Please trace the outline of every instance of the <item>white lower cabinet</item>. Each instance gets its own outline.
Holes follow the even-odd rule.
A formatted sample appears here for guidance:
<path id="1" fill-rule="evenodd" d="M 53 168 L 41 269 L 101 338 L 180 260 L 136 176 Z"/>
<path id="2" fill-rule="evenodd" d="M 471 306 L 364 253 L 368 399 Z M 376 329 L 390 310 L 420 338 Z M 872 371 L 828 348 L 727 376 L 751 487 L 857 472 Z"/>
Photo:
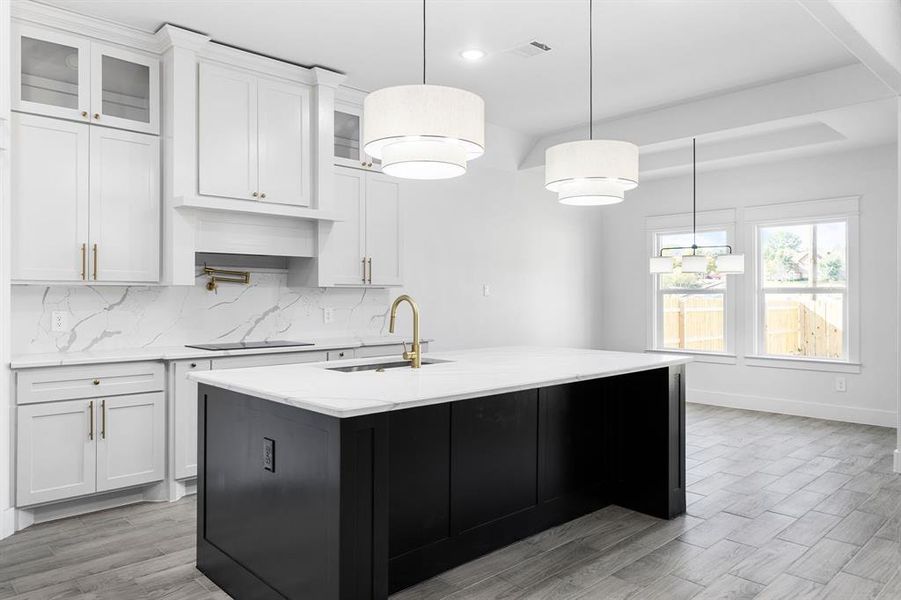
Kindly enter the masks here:
<path id="1" fill-rule="evenodd" d="M 172 392 L 174 417 L 173 425 L 174 429 L 174 469 L 175 479 L 183 479 L 197 476 L 197 383 L 187 379 L 186 375 L 191 372 L 206 371 L 211 370 L 211 360 L 186 360 L 173 363 L 174 380 Z"/>
<path id="2" fill-rule="evenodd" d="M 18 407 L 17 470 L 17 506 L 25 506 L 158 481 L 164 479 L 165 409 L 164 393 L 150 393 L 24 405 Z"/>
<path id="3" fill-rule="evenodd" d="M 97 441 L 97 491 L 101 492 L 153 482 L 164 479 L 165 459 L 165 395 L 160 392 L 101 399 L 98 417 L 100 437 Z"/>
<path id="4" fill-rule="evenodd" d="M 96 400 L 76 400 L 19 406 L 18 411 L 17 465 L 17 506 L 23 506 L 89 494 L 96 491 L 96 417 Z"/>

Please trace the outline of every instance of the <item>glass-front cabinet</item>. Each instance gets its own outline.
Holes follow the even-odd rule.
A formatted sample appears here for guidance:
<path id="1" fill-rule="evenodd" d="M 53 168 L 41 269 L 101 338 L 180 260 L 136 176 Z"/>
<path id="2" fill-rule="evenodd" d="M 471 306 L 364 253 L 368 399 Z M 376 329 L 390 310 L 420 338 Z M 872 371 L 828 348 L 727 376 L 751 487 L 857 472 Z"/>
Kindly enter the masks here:
<path id="1" fill-rule="evenodd" d="M 24 25 L 16 26 L 13 38 L 13 110 L 86 122 L 146 133 L 159 133 L 159 63 L 155 57 L 100 44 L 81 37 Z"/>
<path id="2" fill-rule="evenodd" d="M 13 37 L 13 54 L 15 62 L 12 74 L 13 109 L 43 115 L 86 121 L 90 119 L 90 41 L 80 37 L 20 25 Z"/>
<path id="3" fill-rule="evenodd" d="M 114 127 L 147 133 L 159 133 L 159 109 L 158 105 L 159 93 L 159 64 L 157 59 L 134 52 L 93 44 L 91 62 L 91 106 L 92 120 L 96 123 Z"/>
<path id="4" fill-rule="evenodd" d="M 364 152 L 362 146 L 363 116 L 362 107 L 352 104 L 341 102 L 336 102 L 334 116 L 334 136 L 335 140 L 334 151 L 335 164 L 353 168 L 380 171 L 380 161 L 371 157 Z"/>

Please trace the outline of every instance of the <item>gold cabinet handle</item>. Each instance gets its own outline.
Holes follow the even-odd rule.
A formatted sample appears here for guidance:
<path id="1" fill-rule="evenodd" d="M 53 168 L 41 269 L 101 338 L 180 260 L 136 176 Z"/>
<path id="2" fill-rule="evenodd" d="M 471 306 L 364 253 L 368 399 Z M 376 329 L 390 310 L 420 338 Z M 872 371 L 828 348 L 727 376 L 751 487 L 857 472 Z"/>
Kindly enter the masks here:
<path id="1" fill-rule="evenodd" d="M 107 430 L 107 409 L 106 405 L 105 400 L 101 400 L 101 438 L 106 440 Z"/>
<path id="2" fill-rule="evenodd" d="M 99 253 L 97 244 L 93 244 L 93 279 L 96 281 L 98 278 L 98 257 Z"/>
<path id="3" fill-rule="evenodd" d="M 81 276 L 82 280 L 86 280 L 87 274 L 87 244 L 83 243 L 81 246 Z"/>
<path id="4" fill-rule="evenodd" d="M 368 261 L 368 274 L 369 272 L 368 279 L 368 283 L 372 285 L 372 257 L 369 257 L 367 263 Z"/>
<path id="5" fill-rule="evenodd" d="M 361 258 L 362 268 L 362 282 L 365 284 L 367 281 L 367 270 L 366 263 L 367 265 L 366 257 Z"/>
<path id="6" fill-rule="evenodd" d="M 94 402 L 92 399 L 89 403 L 89 440 L 94 440 Z"/>

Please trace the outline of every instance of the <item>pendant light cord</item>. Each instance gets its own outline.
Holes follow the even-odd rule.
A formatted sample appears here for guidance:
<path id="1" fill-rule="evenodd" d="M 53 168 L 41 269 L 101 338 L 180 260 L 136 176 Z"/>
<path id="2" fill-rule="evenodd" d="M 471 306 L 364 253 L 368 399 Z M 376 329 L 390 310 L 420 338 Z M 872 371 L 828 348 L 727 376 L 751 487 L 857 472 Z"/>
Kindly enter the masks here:
<path id="1" fill-rule="evenodd" d="M 422 71 L 422 75 L 423 85 L 427 84 L 426 83 L 426 0 L 423 0 L 422 5 L 422 37 L 423 41 L 422 64 L 423 62 Z"/>
<path id="2" fill-rule="evenodd" d="M 593 0 L 589 0 L 589 140 L 593 140 L 593 18 Z"/>
<path id="3" fill-rule="evenodd" d="M 692 180 L 693 222 L 693 256 L 695 253 L 697 248 L 696 241 L 696 138 L 692 137 Z"/>

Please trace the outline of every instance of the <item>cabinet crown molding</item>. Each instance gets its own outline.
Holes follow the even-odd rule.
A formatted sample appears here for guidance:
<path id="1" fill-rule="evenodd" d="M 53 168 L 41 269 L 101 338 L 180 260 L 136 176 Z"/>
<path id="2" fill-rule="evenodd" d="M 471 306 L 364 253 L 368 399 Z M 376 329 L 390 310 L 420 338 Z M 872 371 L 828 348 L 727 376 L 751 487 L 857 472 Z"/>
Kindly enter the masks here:
<path id="1" fill-rule="evenodd" d="M 161 52 L 160 41 L 154 34 L 114 22 L 87 16 L 57 7 L 26 0 L 12 3 L 11 17 L 17 22 L 26 22 L 43 27 L 49 27 L 63 31 L 156 54 Z"/>
<path id="2" fill-rule="evenodd" d="M 345 74 L 341 73 L 317 66 L 312 68 L 313 78 L 314 84 L 335 88 L 337 89 L 347 77 Z"/>
<path id="3" fill-rule="evenodd" d="M 161 51 L 166 51 L 173 47 L 183 48 L 194 51 L 198 51 L 205 47 L 212 39 L 205 34 L 185 29 L 167 23 L 158 29 L 155 35 Z"/>

